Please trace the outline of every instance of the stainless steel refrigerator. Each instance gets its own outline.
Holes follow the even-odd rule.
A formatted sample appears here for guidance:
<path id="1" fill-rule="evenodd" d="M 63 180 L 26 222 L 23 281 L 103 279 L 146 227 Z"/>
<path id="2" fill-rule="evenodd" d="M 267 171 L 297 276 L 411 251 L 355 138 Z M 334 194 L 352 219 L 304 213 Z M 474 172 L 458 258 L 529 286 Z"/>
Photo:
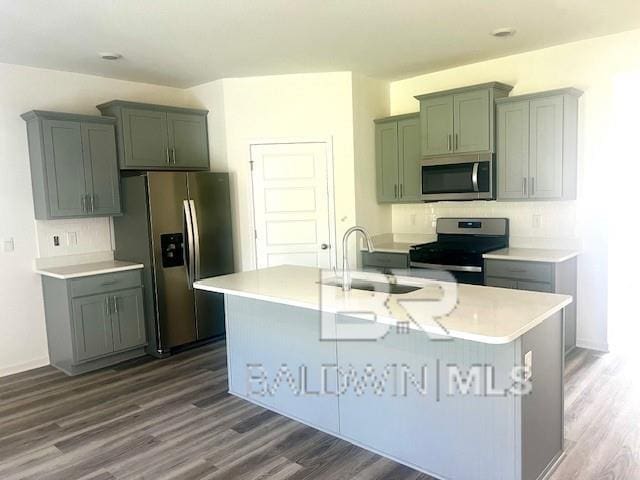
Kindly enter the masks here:
<path id="1" fill-rule="evenodd" d="M 199 279 L 233 272 L 233 256 L 229 178 L 227 173 L 148 172 L 129 174 L 123 173 L 121 184 L 124 215 L 114 218 L 115 256 L 120 260 L 136 261 L 144 264 L 145 313 L 147 321 L 148 353 L 155 356 L 166 356 L 175 348 L 225 335 L 223 296 L 194 290 L 191 284 Z"/>

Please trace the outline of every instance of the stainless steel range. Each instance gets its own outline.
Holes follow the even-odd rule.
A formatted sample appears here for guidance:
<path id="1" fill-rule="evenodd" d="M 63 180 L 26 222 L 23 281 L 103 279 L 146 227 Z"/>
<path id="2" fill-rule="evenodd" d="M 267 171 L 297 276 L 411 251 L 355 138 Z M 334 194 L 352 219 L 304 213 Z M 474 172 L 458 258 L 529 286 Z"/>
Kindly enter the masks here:
<path id="1" fill-rule="evenodd" d="M 461 283 L 475 284 L 479 285 L 483 284 L 484 268 L 483 254 L 509 246 L 509 220 L 505 218 L 439 218 L 436 225 L 437 241 L 413 246 L 409 252 L 411 275 L 430 278 L 437 276 L 435 272 L 447 270 Z"/>

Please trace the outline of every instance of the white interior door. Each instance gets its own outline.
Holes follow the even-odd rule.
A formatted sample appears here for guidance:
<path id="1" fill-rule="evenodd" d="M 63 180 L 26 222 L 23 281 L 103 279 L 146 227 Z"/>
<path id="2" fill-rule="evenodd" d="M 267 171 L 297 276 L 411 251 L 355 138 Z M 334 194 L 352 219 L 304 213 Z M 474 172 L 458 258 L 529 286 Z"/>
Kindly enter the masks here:
<path id="1" fill-rule="evenodd" d="M 278 144 L 251 144 L 251 152 L 256 253 L 257 268 L 286 264 L 329 268 L 333 267 L 333 244 L 332 239 L 333 225 L 331 177 L 329 173 L 329 158 L 330 147 L 328 143 L 282 143 Z"/>

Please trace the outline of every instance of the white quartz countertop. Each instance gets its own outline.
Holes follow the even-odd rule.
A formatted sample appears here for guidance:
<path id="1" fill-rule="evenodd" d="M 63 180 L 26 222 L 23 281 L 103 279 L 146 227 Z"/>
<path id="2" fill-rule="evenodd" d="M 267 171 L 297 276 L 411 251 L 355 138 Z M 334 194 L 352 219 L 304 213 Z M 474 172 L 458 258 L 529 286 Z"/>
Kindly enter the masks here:
<path id="1" fill-rule="evenodd" d="M 143 264 L 123 261 L 112 260 L 102 262 L 78 264 L 66 266 L 62 266 L 46 268 L 42 268 L 35 270 L 38 274 L 59 279 L 69 279 L 111 273 L 145 268 Z"/>
<path id="2" fill-rule="evenodd" d="M 509 260 L 554 263 L 560 263 L 577 256 L 580 252 L 573 250 L 539 249 L 529 248 L 506 248 L 484 254 L 483 258 L 488 259 Z"/>
<path id="3" fill-rule="evenodd" d="M 327 272 L 317 268 L 293 266 L 279 266 L 199 280 L 193 285 L 197 289 L 262 300 L 331 313 L 337 313 L 371 320 L 375 316 L 375 322 L 396 325 L 400 322 L 412 329 L 434 334 L 492 344 L 510 343 L 572 302 L 571 296 L 463 284 L 447 283 L 436 284 L 433 280 L 411 277 L 396 277 L 397 283 L 418 286 L 418 290 L 404 294 L 389 294 L 381 292 L 352 289 L 344 293 L 341 288 L 319 284 L 320 279 L 334 276 L 333 272 Z M 386 275 L 360 272 L 353 272 L 353 279 L 386 280 Z"/>

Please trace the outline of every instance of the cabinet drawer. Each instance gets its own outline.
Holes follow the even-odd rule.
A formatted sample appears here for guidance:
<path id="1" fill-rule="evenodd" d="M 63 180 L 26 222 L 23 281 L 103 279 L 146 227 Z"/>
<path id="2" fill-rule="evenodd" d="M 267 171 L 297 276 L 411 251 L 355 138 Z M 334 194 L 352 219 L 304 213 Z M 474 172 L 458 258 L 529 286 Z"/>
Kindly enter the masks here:
<path id="1" fill-rule="evenodd" d="M 553 293 L 552 286 L 550 283 L 537 282 L 521 281 L 517 281 L 517 288 L 520 290 L 525 290 L 539 292 Z"/>
<path id="2" fill-rule="evenodd" d="M 362 259 L 363 267 L 378 267 L 401 268 L 408 268 L 408 254 L 375 252 L 371 253 L 367 252 L 362 252 Z"/>
<path id="3" fill-rule="evenodd" d="M 513 278 L 519 280 L 527 280 L 537 282 L 541 282 L 552 283 L 552 265 L 547 263 L 500 260 L 486 260 L 485 265 L 486 277 L 498 277 Z"/>
<path id="4" fill-rule="evenodd" d="M 118 272 L 114 273 L 104 274 L 81 278 L 71 280 L 71 297 L 77 297 L 103 293 L 111 291 L 141 287 L 141 277 L 140 270 L 132 270 L 130 271 Z"/>
<path id="5" fill-rule="evenodd" d="M 517 281 L 512 279 L 508 279 L 495 277 L 486 277 L 485 281 L 485 285 L 487 286 L 505 288 L 513 289 L 517 289 Z"/>

